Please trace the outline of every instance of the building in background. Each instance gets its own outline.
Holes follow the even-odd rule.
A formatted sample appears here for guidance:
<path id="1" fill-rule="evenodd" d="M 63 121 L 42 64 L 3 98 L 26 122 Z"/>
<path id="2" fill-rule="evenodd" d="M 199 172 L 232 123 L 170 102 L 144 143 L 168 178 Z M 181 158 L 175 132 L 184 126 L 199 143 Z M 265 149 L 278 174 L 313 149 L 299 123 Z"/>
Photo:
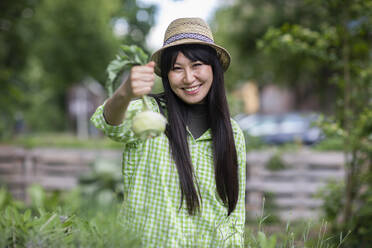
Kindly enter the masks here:
<path id="1" fill-rule="evenodd" d="M 98 130 L 94 128 L 90 122 L 90 118 L 93 114 L 98 106 L 102 104 L 106 96 L 105 91 L 101 84 L 91 78 L 87 78 L 82 82 L 78 84 L 73 86 L 68 90 L 67 103 L 68 114 L 69 118 L 73 124 L 73 128 L 77 136 L 82 139 L 87 138 L 90 136 L 98 136 Z"/>

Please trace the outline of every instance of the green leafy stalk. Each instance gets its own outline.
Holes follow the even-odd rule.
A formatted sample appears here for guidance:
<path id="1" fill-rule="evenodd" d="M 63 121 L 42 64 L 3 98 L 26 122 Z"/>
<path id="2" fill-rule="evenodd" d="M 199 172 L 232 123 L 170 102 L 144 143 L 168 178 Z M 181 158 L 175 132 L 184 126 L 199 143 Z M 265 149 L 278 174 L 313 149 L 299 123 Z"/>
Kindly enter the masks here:
<path id="1" fill-rule="evenodd" d="M 106 87 L 109 95 L 111 97 L 114 91 L 115 84 L 119 79 L 123 72 L 133 66 L 138 65 L 143 65 L 147 63 L 149 56 L 139 47 L 135 45 L 127 46 L 129 45 L 121 45 L 115 59 L 111 61 L 106 69 L 108 76 L 106 83 Z M 148 107 L 145 99 L 144 101 L 145 107 Z"/>

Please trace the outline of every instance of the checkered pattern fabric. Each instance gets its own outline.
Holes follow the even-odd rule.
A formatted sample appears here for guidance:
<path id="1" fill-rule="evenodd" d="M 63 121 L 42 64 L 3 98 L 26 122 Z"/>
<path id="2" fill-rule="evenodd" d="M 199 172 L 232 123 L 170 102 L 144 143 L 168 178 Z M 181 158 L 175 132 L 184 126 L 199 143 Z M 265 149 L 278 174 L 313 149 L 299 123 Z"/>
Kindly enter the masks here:
<path id="1" fill-rule="evenodd" d="M 243 247 L 243 237 L 245 218 L 245 183 L 246 157 L 244 136 L 236 123 L 232 119 L 232 124 L 239 164 L 239 200 L 236 208 L 228 218 L 226 209 L 217 193 L 214 172 L 212 143 L 211 131 L 207 130 L 201 137 L 195 140 L 189 131 L 188 138 L 188 144 L 195 173 L 199 186 L 202 199 L 200 213 L 193 216 L 188 215 L 185 200 L 180 208 L 181 194 L 177 170 L 170 151 L 168 138 L 163 134 L 157 137 L 143 141 L 138 140 L 131 129 L 131 120 L 136 112 L 142 110 L 142 100 L 131 101 L 126 113 L 126 118 L 120 126 L 112 126 L 106 123 L 103 114 L 103 105 L 98 108 L 91 119 L 95 126 L 100 129 L 110 138 L 123 143 L 124 149 L 123 155 L 124 199 L 122 211 L 120 219 L 124 225 L 141 234 L 143 247 Z M 151 98 L 151 107 L 153 111 L 160 112 L 155 99 Z"/>

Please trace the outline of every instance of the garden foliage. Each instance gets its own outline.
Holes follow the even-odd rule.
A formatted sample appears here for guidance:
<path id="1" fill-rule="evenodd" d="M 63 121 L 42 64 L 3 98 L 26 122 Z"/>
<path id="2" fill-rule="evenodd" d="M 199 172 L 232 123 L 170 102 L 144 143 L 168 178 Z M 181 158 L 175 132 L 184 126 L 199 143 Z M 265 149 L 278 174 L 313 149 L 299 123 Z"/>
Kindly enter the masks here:
<path id="1" fill-rule="evenodd" d="M 9 0 L 1 0 L 0 5 L 1 10 L 0 43 L 2 50 L 0 54 L 0 79 L 1 83 L 0 102 L 2 117 L 0 124 L 0 138 L 8 138 L 18 132 L 39 132 L 68 130 L 67 110 L 65 106 L 69 88 L 89 78 L 104 84 L 106 76 L 105 71 L 106 66 L 114 56 L 121 43 L 135 44 L 144 46 L 146 36 L 154 22 L 155 5 L 142 4 L 134 0 L 114 0 L 110 1 L 98 0 L 38 0 L 34 1 L 24 0 L 15 1 Z"/>
<path id="2" fill-rule="evenodd" d="M 227 76 L 234 81 L 255 80 L 260 84 L 271 83 L 285 84 L 296 91 L 298 105 L 309 96 L 317 97 L 321 110 L 328 114 L 321 123 L 326 135 L 334 141 L 342 141 L 336 144 L 344 150 L 346 175 L 344 184 L 336 186 L 331 184 L 324 192 L 325 202 L 324 211 L 334 234 L 352 232 L 344 247 L 368 247 L 372 242 L 372 102 L 372 0 L 358 0 L 352 1 L 338 0 L 326 1 L 320 0 L 290 1 L 256 0 L 244 1 L 240 0 L 231 5 L 217 11 L 216 18 L 217 38 L 230 49 L 238 61 Z"/>

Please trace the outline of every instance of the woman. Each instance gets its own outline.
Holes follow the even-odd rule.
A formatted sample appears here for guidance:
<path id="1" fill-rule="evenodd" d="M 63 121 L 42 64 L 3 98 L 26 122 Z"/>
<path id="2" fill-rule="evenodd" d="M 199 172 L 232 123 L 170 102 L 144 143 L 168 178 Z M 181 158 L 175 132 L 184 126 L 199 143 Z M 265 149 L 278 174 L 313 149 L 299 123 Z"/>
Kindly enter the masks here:
<path id="1" fill-rule="evenodd" d="M 209 27 L 204 21 L 198 18 L 182 18 L 174 21 L 168 26 L 164 39 L 164 46 L 152 55 L 152 61 L 146 65 L 133 67 L 129 77 L 104 104 L 98 108 L 92 119 L 93 123 L 110 137 L 124 144 L 123 163 L 124 185 L 124 203 L 121 217 L 125 225 L 141 234 L 144 247 L 243 247 L 243 234 L 245 218 L 245 147 L 244 136 L 236 123 L 230 119 L 224 87 L 224 71 L 228 68 L 230 61 L 229 53 L 223 48 L 215 44 Z M 165 114 L 168 122 L 165 133 L 157 137 L 142 141 L 138 139 L 131 129 L 131 120 L 134 114 L 142 109 L 142 101 L 134 99 L 150 92 L 154 83 L 154 72 L 161 77 L 165 93 L 151 97 L 151 110 Z"/>

